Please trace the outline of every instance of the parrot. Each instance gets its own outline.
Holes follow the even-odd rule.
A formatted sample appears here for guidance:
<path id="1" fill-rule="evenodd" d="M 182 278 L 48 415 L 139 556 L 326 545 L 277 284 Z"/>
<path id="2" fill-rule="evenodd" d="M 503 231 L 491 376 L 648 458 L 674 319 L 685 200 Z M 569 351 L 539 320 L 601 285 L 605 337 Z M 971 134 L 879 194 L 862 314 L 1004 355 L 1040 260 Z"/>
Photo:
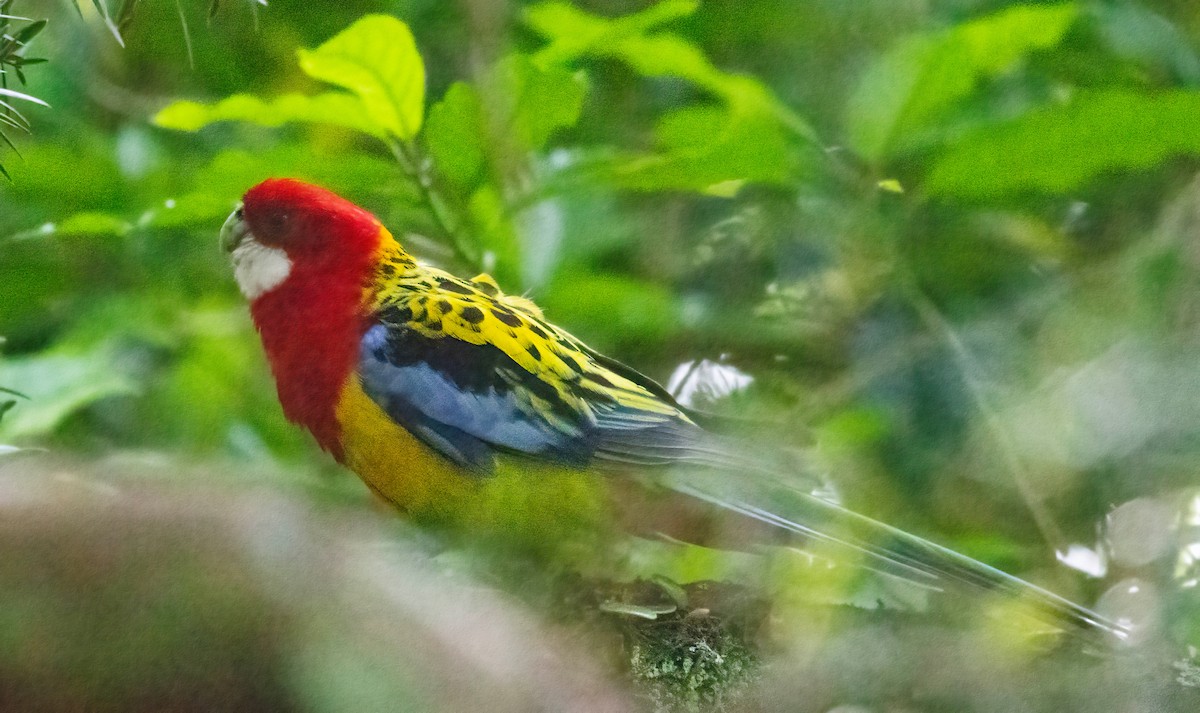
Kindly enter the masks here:
<path id="1" fill-rule="evenodd" d="M 846 508 L 835 499 L 797 487 L 778 459 L 714 432 L 656 382 L 553 324 L 529 297 L 506 294 L 487 273 L 467 280 L 416 260 L 372 213 L 324 188 L 290 178 L 270 178 L 250 188 L 221 228 L 220 240 L 261 341 L 285 417 L 307 429 L 322 449 L 358 476 L 381 498 L 418 520 L 453 521 L 470 529 L 499 511 L 544 539 L 553 539 L 555 517 L 598 523 L 603 506 L 576 507 L 599 499 L 621 472 L 659 472 L 665 487 L 704 507 L 715 507 L 784 535 L 846 548 L 878 571 L 939 590 L 953 584 L 1002 591 L 1026 598 L 1064 628 L 1124 635 L 1122 625 L 1066 598 L 955 551 Z"/>

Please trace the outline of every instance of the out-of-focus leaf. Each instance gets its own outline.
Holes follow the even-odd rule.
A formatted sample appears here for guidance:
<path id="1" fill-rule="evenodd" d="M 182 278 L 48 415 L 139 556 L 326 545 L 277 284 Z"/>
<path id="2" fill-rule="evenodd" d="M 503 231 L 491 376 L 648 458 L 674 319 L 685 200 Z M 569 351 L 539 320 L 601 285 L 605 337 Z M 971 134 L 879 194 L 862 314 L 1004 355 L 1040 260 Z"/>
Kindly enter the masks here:
<path id="1" fill-rule="evenodd" d="M 431 107 L 425 130 L 425 136 L 428 147 L 440 172 L 448 179 L 460 187 L 471 186 L 479 174 L 485 161 L 485 150 L 482 131 L 482 108 L 478 94 L 472 86 L 461 82 L 455 82 L 447 91 L 442 100 Z"/>
<path id="2" fill-rule="evenodd" d="M 314 50 L 299 50 L 299 59 L 302 70 L 314 78 L 348 89 L 360 98 L 371 121 L 400 140 L 412 140 L 420 130 L 424 113 L 425 69 L 409 27 L 396 18 L 385 15 L 367 15 Z"/>
<path id="3" fill-rule="evenodd" d="M 677 2 L 665 2 L 643 12 L 611 20 L 588 14 L 560 3 L 550 3 L 530 8 L 525 19 L 531 27 L 550 41 L 550 45 L 535 55 L 533 60 L 541 64 L 570 62 L 584 56 L 609 57 L 623 61 L 639 73 L 648 77 L 679 77 L 711 92 L 728 103 L 733 111 L 740 113 L 761 113 L 770 115 L 795 134 L 814 141 L 815 133 L 807 121 L 785 106 L 760 82 L 752 77 L 725 72 L 715 67 L 698 47 L 678 35 L 666 32 L 647 35 L 647 31 L 667 21 L 688 15 L 695 10 L 697 3 L 681 0 Z"/>
<path id="4" fill-rule="evenodd" d="M 309 144 L 299 143 L 282 145 L 263 150 L 230 149 L 222 152 L 195 174 L 195 193 L 209 194 L 227 202 L 222 208 L 226 213 L 247 188 L 271 176 L 289 176 L 318 183 L 329 188 L 353 194 L 359 194 L 374 189 L 393 196 L 412 189 L 399 175 L 394 162 L 378 156 L 341 148 L 332 151 L 320 149 Z"/>
<path id="5" fill-rule="evenodd" d="M 102 348 L 86 354 L 65 354 L 45 353 L 34 356 L 0 359 L 0 382 L 20 385 L 31 399 L 13 412 L 0 425 L 0 437 L 11 439 L 39 436 L 52 432 L 62 421 L 79 410 L 103 398 L 136 392 L 136 386 L 115 368 L 110 353 Z"/>
<path id="6" fill-rule="evenodd" d="M 642 11 L 614 19 L 608 19 L 587 13 L 566 2 L 546 2 L 528 8 L 525 12 L 525 22 L 538 33 L 552 40 L 551 44 L 538 53 L 537 59 L 542 62 L 564 62 L 573 60 L 600 47 L 646 32 L 668 22 L 693 14 L 699 6 L 698 0 L 664 0 Z"/>
<path id="7" fill-rule="evenodd" d="M 850 143 L 857 152 L 872 162 L 882 161 L 945 111 L 973 90 L 980 80 L 1010 71 L 1028 53 L 1057 45 L 1079 15 L 1078 7 L 1072 3 L 1046 6 L 1019 5 L 941 32 L 909 36 L 878 58 L 866 71 L 850 99 L 847 114 L 847 132 Z"/>
<path id="8" fill-rule="evenodd" d="M 1096 3 L 1088 6 L 1088 11 L 1102 37 L 1116 53 L 1150 66 L 1158 66 L 1189 84 L 1200 83 L 1200 58 L 1189 39 L 1178 26 L 1143 5 L 1132 2 L 1115 3 Z"/>
<path id="9" fill-rule="evenodd" d="M 559 66 L 539 67 L 526 56 L 513 54 L 500 60 L 484 78 L 481 90 L 463 83 L 452 84 L 443 99 L 431 108 L 426 131 L 427 143 L 442 174 L 461 187 L 470 187 L 478 177 L 490 152 L 496 151 L 499 141 L 516 141 L 514 149 L 522 153 L 540 150 L 556 130 L 573 125 L 579 118 L 585 91 L 582 77 Z"/>
<path id="10" fill-rule="evenodd" d="M 582 77 L 559 66 L 538 67 L 525 55 L 513 54 L 498 62 L 494 72 L 496 87 L 502 98 L 500 125 L 509 127 L 526 148 L 537 151 L 542 148 L 555 130 L 574 125 L 579 117 L 585 93 Z"/>
<path id="11" fill-rule="evenodd" d="M 647 190 L 680 189 L 700 190 L 718 194 L 723 183 L 748 181 L 778 183 L 788 178 L 794 162 L 786 140 L 777 123 L 762 114 L 748 113 L 731 113 L 715 107 L 690 107 L 664 115 L 657 128 L 658 141 L 666 150 L 659 154 L 628 159 L 619 164 L 611 178 L 619 185 L 628 188 Z"/>
<path id="12" fill-rule="evenodd" d="M 1059 193 L 1075 189 L 1099 174 L 1111 170 L 1133 170 L 1149 168 L 1176 154 L 1200 154 L 1200 92 L 1179 91 L 1151 94 L 1120 90 L 1081 93 L 1065 105 L 1045 108 L 999 126 L 981 127 L 954 144 L 935 164 L 925 185 L 929 193 L 976 199 L 993 199 L 1020 192 Z"/>
<path id="13" fill-rule="evenodd" d="M 573 331 L 611 343 L 661 340 L 677 328 L 680 310 L 673 294 L 661 285 L 614 275 L 599 275 L 565 270 L 560 273 L 552 286 L 539 300 L 549 319 L 557 323 L 570 325 Z"/>
<path id="14" fill-rule="evenodd" d="M 356 96 L 339 92 L 329 92 L 312 96 L 289 94 L 267 100 L 248 94 L 233 95 L 214 104 L 205 104 L 189 101 L 180 101 L 170 104 L 157 113 L 153 119 L 158 126 L 187 131 L 196 131 L 213 123 L 225 121 L 238 121 L 273 127 L 292 122 L 323 123 L 341 126 L 379 137 L 384 135 L 386 129 L 369 115 L 363 102 Z"/>
<path id="15" fill-rule="evenodd" d="M 170 228 L 197 225 L 223 218 L 231 212 L 236 201 L 236 195 L 223 195 L 219 192 L 212 192 L 199 190 L 174 199 L 169 199 L 160 207 L 145 213 L 139 224 L 144 227 L 161 228 Z"/>
<path id="16" fill-rule="evenodd" d="M 63 236 L 76 235 L 107 235 L 117 237 L 127 234 L 132 226 L 125 220 L 112 214 L 96 212 L 85 212 L 73 215 L 59 222 L 52 225 L 52 229 L 43 233 Z"/>
<path id="17" fill-rule="evenodd" d="M 468 209 L 479 245 L 493 256 L 496 266 L 496 277 L 504 284 L 517 284 L 518 275 L 512 272 L 520 263 L 517 239 L 503 200 L 495 186 L 487 182 L 474 192 L 469 201 Z"/>
<path id="18" fill-rule="evenodd" d="M 696 45 L 670 32 L 645 33 L 661 23 L 691 13 L 695 3 L 664 3 L 648 11 L 614 19 L 601 18 L 555 3 L 535 6 L 525 16 L 530 26 L 550 40 L 549 46 L 533 58 L 539 63 L 568 62 L 586 56 L 618 59 L 645 77 L 676 77 L 696 85 L 720 100 L 724 106 L 696 105 L 664 116 L 656 133 L 664 151 L 602 163 L 602 172 L 618 186 L 639 190 L 700 190 L 714 195 L 731 196 L 745 182 L 779 182 L 787 178 L 795 161 L 788 143 L 788 133 L 815 141 L 815 134 L 808 124 L 777 99 L 766 86 L 752 77 L 725 72 L 715 67 Z"/>

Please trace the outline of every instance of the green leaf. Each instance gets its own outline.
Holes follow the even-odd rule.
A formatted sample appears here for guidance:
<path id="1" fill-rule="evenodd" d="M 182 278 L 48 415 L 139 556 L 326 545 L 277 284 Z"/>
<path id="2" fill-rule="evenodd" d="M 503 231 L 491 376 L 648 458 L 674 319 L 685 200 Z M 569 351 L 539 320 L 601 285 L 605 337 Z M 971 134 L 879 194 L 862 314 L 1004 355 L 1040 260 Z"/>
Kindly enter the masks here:
<path id="1" fill-rule="evenodd" d="M 1154 95 L 1122 90 L 1082 93 L 1065 105 L 1043 108 L 1000 126 L 982 127 L 959 140 L 935 163 L 924 188 L 931 194 L 978 199 L 995 199 L 1021 192 L 1062 193 L 1073 190 L 1105 171 L 1148 169 L 1177 154 L 1200 154 L 1200 92 L 1176 91 Z"/>
<path id="2" fill-rule="evenodd" d="M 481 102 L 477 91 L 470 85 L 457 81 L 447 91 L 442 100 L 431 107 L 425 130 L 426 143 L 438 169 L 448 180 L 461 187 L 472 186 L 483 168 L 486 152 L 483 142 L 483 118 Z"/>
<path id="3" fill-rule="evenodd" d="M 267 100 L 248 94 L 233 95 L 214 104 L 205 104 L 189 101 L 180 101 L 170 104 L 155 115 L 152 122 L 162 127 L 187 131 L 196 131 L 210 124 L 225 121 L 237 121 L 272 127 L 292 122 L 325 123 L 344 127 L 379 137 L 385 134 L 384 128 L 372 120 L 362 102 L 355 96 L 339 92 L 330 92 L 313 96 L 290 94 Z"/>
<path id="4" fill-rule="evenodd" d="M 657 139 L 665 151 L 659 154 L 627 159 L 619 164 L 610 178 L 623 187 L 642 190 L 682 189 L 703 191 L 724 195 L 728 193 L 726 183 L 748 181 L 779 184 L 789 177 L 794 161 L 786 139 L 777 123 L 760 113 L 732 113 L 717 107 L 697 105 L 663 115 L 656 131 Z"/>
<path id="5" fill-rule="evenodd" d="M 539 296 L 539 301 L 551 321 L 569 326 L 572 331 L 589 335 L 609 343 L 655 343 L 665 339 L 680 327 L 680 307 L 671 291 L 657 284 L 620 275 L 588 273 L 582 270 L 562 270 L 544 295 Z"/>
<path id="6" fill-rule="evenodd" d="M 1144 65 L 1161 68 L 1188 84 L 1200 83 L 1200 59 L 1189 38 L 1177 25 L 1146 7 L 1130 2 L 1113 4 L 1108 3 L 1088 5 L 1088 12 L 1100 35 L 1116 54 L 1136 61 Z"/>
<path id="7" fill-rule="evenodd" d="M 551 44 L 536 55 L 538 63 L 568 62 L 632 36 L 637 36 L 668 22 L 693 14 L 699 6 L 698 0 L 665 0 L 643 11 L 614 19 L 608 19 L 587 13 L 566 2 L 546 2 L 527 8 L 524 17 L 525 21 L 534 31 L 551 40 Z"/>
<path id="8" fill-rule="evenodd" d="M 314 50 L 299 50 L 300 68 L 311 77 L 345 88 L 360 98 L 371 121 L 399 140 L 412 140 L 420 130 L 424 111 L 425 71 L 412 34 L 407 25 L 394 17 L 383 15 L 367 15 Z"/>
<path id="9" fill-rule="evenodd" d="M 676 77 L 693 83 L 726 102 L 734 113 L 767 115 L 796 135 L 815 143 L 816 135 L 809 123 L 779 101 L 767 87 L 753 77 L 726 72 L 714 66 L 699 48 L 684 38 L 668 32 L 646 33 L 665 22 L 687 15 L 695 10 L 697 3 L 667 1 L 641 12 L 615 19 L 601 18 L 560 3 L 548 3 L 531 8 L 526 14 L 527 24 L 550 41 L 550 45 L 534 56 L 534 61 L 544 67 L 556 63 L 567 63 L 586 56 L 614 58 L 626 63 L 641 75 L 649 77 Z"/>
<path id="10" fill-rule="evenodd" d="M 12 439 L 45 435 L 53 431 L 63 420 L 86 406 L 108 397 L 136 392 L 134 384 L 114 367 L 112 355 L 108 350 L 101 349 L 91 353 L 77 355 L 49 354 L 0 360 L 0 381 L 12 384 L 20 384 L 31 400 L 8 415 L 0 426 L 0 437 Z"/>
<path id="11" fill-rule="evenodd" d="M 168 199 L 159 207 L 146 212 L 139 223 L 142 227 L 165 228 L 183 227 L 197 225 L 223 218 L 231 212 L 236 201 L 236 193 L 232 196 L 222 194 L 218 192 L 195 191 L 184 195 L 176 199 Z"/>
<path id="12" fill-rule="evenodd" d="M 694 12 L 695 3 L 662 3 L 641 13 L 614 19 L 601 18 L 555 2 L 532 7 L 525 16 L 531 28 L 550 39 L 550 45 L 534 57 L 542 66 L 588 56 L 618 59 L 645 77 L 677 77 L 704 89 L 723 103 L 723 107 L 706 104 L 684 108 L 663 117 L 656 132 L 662 152 L 605 162 L 600 167 L 617 186 L 640 190 L 700 190 L 719 195 L 729 195 L 745 182 L 780 182 L 788 179 L 797 157 L 789 144 L 788 133 L 816 142 L 816 135 L 807 122 L 779 101 L 767 87 L 752 77 L 725 72 L 713 65 L 700 49 L 686 39 L 668 32 L 645 33 L 663 23 Z"/>
<path id="13" fill-rule="evenodd" d="M 77 235 L 105 235 L 119 237 L 128 233 L 131 228 L 130 224 L 120 217 L 106 213 L 94 212 L 83 212 L 71 216 L 54 225 L 53 233 L 60 236 Z"/>
<path id="14" fill-rule="evenodd" d="M 485 183 L 472 194 L 467 206 L 474 233 L 480 247 L 492 254 L 496 264 L 495 277 L 505 284 L 518 284 L 519 275 L 514 273 L 515 268 L 521 263 L 519 247 L 513 225 L 502 197 L 497 188 L 490 183 Z"/>
<path id="15" fill-rule="evenodd" d="M 556 129 L 575 125 L 581 112 L 586 89 L 581 75 L 556 66 L 538 67 L 526 55 L 510 55 L 499 62 L 494 70 L 495 82 L 504 103 L 500 108 L 502 125 L 509 126 L 527 150 L 541 150 Z"/>
<path id="16" fill-rule="evenodd" d="M 48 21 L 43 19 L 27 24 L 12 37 L 15 43 L 22 46 L 27 44 L 46 27 Z M 14 59 L 19 59 L 19 57 L 14 57 Z"/>
<path id="17" fill-rule="evenodd" d="M 431 108 L 426 131 L 426 141 L 439 169 L 449 180 L 463 188 L 472 188 L 491 153 L 507 149 L 520 153 L 541 150 L 557 129 L 574 125 L 579 118 L 586 89 L 581 75 L 556 66 L 539 67 L 525 55 L 510 55 L 499 61 L 481 81 L 481 89 L 462 83 L 452 85 L 442 100 Z"/>
<path id="18" fill-rule="evenodd" d="M 1079 15 L 1078 7 L 1072 3 L 1046 6 L 1019 5 L 941 32 L 915 35 L 901 41 L 875 61 L 864 74 L 849 101 L 847 113 L 848 138 L 852 148 L 870 161 L 878 163 L 898 150 L 920 130 L 936 122 L 939 116 L 972 91 L 981 80 L 1010 71 L 1029 53 L 1057 45 Z"/>

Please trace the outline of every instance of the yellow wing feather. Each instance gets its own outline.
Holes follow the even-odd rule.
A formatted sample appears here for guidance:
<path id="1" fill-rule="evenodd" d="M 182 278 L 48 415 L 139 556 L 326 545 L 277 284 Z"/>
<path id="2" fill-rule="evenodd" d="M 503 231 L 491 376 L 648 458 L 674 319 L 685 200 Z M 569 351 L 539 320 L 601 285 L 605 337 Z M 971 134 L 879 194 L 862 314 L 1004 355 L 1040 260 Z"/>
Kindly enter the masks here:
<path id="1" fill-rule="evenodd" d="M 515 364 L 554 388 L 562 402 L 586 418 L 593 417 L 587 394 L 594 394 L 644 414 L 688 420 L 676 405 L 600 363 L 582 343 L 571 334 L 545 321 L 541 311 L 527 298 L 505 294 L 491 276 L 484 273 L 466 281 L 442 270 L 416 263 L 385 230 L 375 282 L 367 288 L 365 300 L 370 311 L 381 314 L 390 313 L 405 326 L 429 338 L 450 338 L 477 345 L 492 345 L 506 354 Z M 541 414 L 550 416 L 547 406 L 529 395 L 529 403 Z"/>

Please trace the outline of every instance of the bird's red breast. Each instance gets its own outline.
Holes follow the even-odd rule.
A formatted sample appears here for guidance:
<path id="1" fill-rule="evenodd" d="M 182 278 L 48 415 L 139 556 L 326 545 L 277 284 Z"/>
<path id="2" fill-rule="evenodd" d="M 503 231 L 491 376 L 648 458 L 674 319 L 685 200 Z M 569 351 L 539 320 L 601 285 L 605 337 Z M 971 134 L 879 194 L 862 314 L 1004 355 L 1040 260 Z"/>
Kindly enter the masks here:
<path id="1" fill-rule="evenodd" d="M 340 460 L 344 454 L 336 410 L 341 393 L 354 370 L 360 339 L 366 326 L 363 310 L 364 285 L 369 281 L 382 237 L 388 233 L 373 215 L 331 192 L 290 179 L 271 179 L 256 186 L 246 193 L 243 206 L 245 223 L 251 236 L 265 247 L 284 252 L 291 265 L 284 280 L 252 301 L 250 308 L 274 376 L 282 408 L 288 418 L 309 428 L 320 445 Z"/>

